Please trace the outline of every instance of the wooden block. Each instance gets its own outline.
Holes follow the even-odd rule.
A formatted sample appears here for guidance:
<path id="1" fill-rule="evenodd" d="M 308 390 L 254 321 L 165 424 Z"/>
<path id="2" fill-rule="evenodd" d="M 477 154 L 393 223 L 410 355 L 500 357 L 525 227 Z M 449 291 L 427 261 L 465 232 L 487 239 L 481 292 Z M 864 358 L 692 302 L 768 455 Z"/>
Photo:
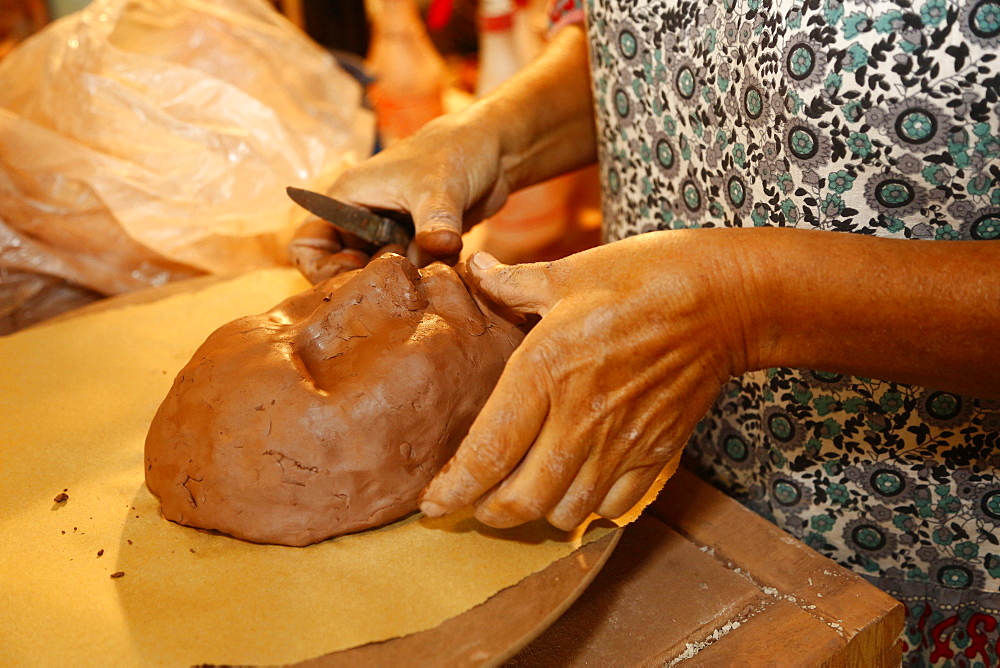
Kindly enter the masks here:
<path id="1" fill-rule="evenodd" d="M 708 554 L 654 518 L 644 516 L 625 528 L 620 543 L 601 572 L 580 599 L 549 629 L 506 665 L 511 666 L 592 666 L 659 665 L 685 651 L 689 643 L 698 644 L 732 619 L 746 618 L 772 601 L 748 581 L 727 569 Z"/>
<path id="2" fill-rule="evenodd" d="M 897 640 L 903 627 L 904 611 L 902 604 L 846 569 L 828 559 L 681 468 L 647 510 L 696 544 L 710 548 L 717 559 L 751 578 L 763 591 L 780 597 L 828 624 L 848 642 L 846 665 L 869 665 Z"/>
<path id="3" fill-rule="evenodd" d="M 865 666 L 870 666 L 873 668 L 897 668 L 902 665 L 903 653 L 902 641 L 898 641 L 886 649 L 874 662 L 867 664 L 856 661 L 851 664 L 851 668 Z"/>

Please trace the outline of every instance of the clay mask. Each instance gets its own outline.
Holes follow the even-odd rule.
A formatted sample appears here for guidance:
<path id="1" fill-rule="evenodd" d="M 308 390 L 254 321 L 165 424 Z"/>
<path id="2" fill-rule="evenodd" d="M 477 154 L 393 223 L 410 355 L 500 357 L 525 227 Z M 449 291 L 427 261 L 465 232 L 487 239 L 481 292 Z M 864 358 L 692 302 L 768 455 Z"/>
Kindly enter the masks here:
<path id="1" fill-rule="evenodd" d="M 216 530 L 251 541 L 305 546 L 332 536 L 386 524 L 415 510 L 419 493 L 454 452 L 494 386 L 507 359 L 524 334 L 446 265 L 436 263 L 418 271 L 406 258 L 385 254 L 363 269 L 336 276 L 262 314 L 236 320 L 213 332 L 178 375 L 152 422 L 145 445 L 147 487 L 159 498 L 165 518 L 185 525 Z"/>

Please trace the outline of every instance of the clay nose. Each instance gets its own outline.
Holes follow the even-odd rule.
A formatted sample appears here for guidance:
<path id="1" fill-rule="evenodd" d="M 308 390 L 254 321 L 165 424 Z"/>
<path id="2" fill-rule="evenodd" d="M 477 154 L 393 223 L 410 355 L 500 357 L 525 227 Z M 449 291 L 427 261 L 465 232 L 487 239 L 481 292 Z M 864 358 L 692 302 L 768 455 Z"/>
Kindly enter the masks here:
<path id="1" fill-rule="evenodd" d="M 368 336 L 384 327 L 386 320 L 407 313 L 421 311 L 429 304 L 421 283 L 421 275 L 413 264 L 404 257 L 394 254 L 386 254 L 373 260 L 349 280 L 324 297 L 313 312 L 303 320 L 301 329 L 296 336 L 300 346 L 319 346 L 324 349 L 336 345 L 336 341 Z"/>
<path id="2" fill-rule="evenodd" d="M 426 308 L 428 301 L 422 290 L 420 273 L 409 259 L 394 253 L 387 253 L 371 261 L 362 271 L 360 277 L 364 283 L 365 290 L 370 292 L 370 297 L 378 305 L 383 308 L 395 310 L 401 309 L 411 311 Z"/>

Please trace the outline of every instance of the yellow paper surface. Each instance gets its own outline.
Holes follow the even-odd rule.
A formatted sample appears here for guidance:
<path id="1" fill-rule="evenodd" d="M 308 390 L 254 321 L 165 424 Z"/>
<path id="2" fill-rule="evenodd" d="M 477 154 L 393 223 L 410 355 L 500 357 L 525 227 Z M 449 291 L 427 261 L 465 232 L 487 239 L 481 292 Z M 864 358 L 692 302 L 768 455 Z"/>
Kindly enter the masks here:
<path id="1" fill-rule="evenodd" d="M 146 304 L 124 306 L 39 327 L 0 340 L 0 665 L 112 665 L 283 664 L 431 628 L 471 608 L 615 527 L 604 521 L 571 538 L 540 523 L 509 531 L 489 530 L 466 514 L 432 521 L 417 514 L 382 529 L 337 538 L 305 548 L 258 545 L 177 525 L 164 520 L 143 482 L 143 443 L 150 420 L 176 374 L 212 330 L 237 316 L 264 311 L 307 285 L 291 270 L 266 270 Z M 65 488 L 70 498 L 60 505 L 52 501 Z"/>

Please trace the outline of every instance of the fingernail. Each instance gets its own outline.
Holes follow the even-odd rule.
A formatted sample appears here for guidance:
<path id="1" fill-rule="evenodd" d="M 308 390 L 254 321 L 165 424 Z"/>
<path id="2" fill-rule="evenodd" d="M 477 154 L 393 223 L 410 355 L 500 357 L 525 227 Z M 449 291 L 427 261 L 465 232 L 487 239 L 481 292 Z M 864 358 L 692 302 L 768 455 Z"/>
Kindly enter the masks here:
<path id="1" fill-rule="evenodd" d="M 418 246 L 436 257 L 445 256 L 459 253 L 462 247 L 462 238 L 456 231 L 450 228 L 443 227 L 427 230 L 422 230 L 417 233 L 415 238 Z"/>
<path id="2" fill-rule="evenodd" d="M 435 503 L 430 501 L 425 501 L 420 504 L 420 508 L 423 513 L 429 517 L 440 517 L 446 514 L 445 510 L 442 507 Z"/>
<path id="3" fill-rule="evenodd" d="M 490 254 L 484 251 L 479 251 L 472 256 L 470 263 L 477 269 L 485 271 L 500 263 L 498 260 Z"/>

